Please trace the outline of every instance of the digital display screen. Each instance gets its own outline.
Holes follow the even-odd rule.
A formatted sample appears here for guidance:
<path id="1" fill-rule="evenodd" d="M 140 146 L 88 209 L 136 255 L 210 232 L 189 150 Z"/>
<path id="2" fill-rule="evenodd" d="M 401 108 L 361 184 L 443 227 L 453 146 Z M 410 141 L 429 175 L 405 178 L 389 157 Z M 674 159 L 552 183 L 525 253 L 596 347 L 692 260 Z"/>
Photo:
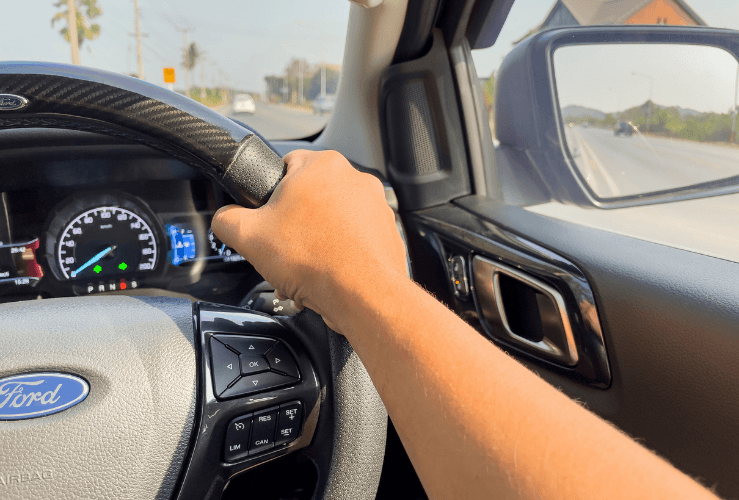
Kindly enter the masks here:
<path id="1" fill-rule="evenodd" d="M 170 249 L 168 253 L 168 259 L 171 264 L 177 266 L 199 260 L 216 261 L 232 263 L 246 260 L 234 250 L 226 246 L 216 238 L 212 231 L 208 229 L 206 235 L 200 235 L 196 233 L 198 227 L 203 232 L 202 224 L 196 225 L 184 217 L 178 217 L 166 224 L 165 229 L 170 241 Z"/>

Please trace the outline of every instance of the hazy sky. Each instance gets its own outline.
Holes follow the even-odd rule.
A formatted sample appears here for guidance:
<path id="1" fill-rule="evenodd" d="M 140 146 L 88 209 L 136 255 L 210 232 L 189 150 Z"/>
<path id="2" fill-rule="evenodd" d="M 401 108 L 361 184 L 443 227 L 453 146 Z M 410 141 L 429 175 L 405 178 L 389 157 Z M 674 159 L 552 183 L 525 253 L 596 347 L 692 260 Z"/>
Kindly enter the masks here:
<path id="1" fill-rule="evenodd" d="M 189 41 L 194 41 L 207 53 L 203 71 L 196 69 L 193 81 L 199 85 L 202 72 L 208 85 L 214 77 L 219 84 L 229 83 L 240 89 L 262 92 L 265 88 L 264 75 L 280 74 L 291 57 L 303 57 L 312 63 L 325 62 L 338 64 L 342 61 L 350 2 L 346 0 L 139 0 L 142 30 L 149 35 L 144 40 L 143 54 L 146 80 L 162 84 L 162 68 L 169 65 L 177 67 L 178 87 L 183 85 L 183 71 L 181 66 L 182 35 L 175 28 L 187 27 L 195 30 L 188 34 Z M 57 0 L 0 0 L 3 6 L 15 5 L 22 15 L 10 16 L 18 21 L 5 21 L 0 32 L 0 60 L 26 60 L 71 62 L 69 45 L 58 32 L 62 24 L 52 28 L 50 22 L 57 9 L 52 6 Z M 81 53 L 82 65 L 131 74 L 136 71 L 135 43 L 129 33 L 134 32 L 133 0 L 97 0 L 104 14 L 95 21 L 101 25 L 102 34 L 96 41 L 84 43 Z M 511 50 L 512 42 L 543 21 L 556 0 L 516 0 L 497 43 L 494 47 L 473 52 L 478 75 L 488 75 L 499 66 L 504 56 Z M 739 0 L 685 0 L 709 25 L 739 29 Z"/>
<path id="2" fill-rule="evenodd" d="M 303 57 L 310 63 L 340 64 L 342 61 L 350 2 L 343 0 L 139 0 L 142 31 L 148 34 L 143 43 L 143 56 L 146 80 L 162 85 L 162 67 L 176 66 L 178 88 L 184 85 L 184 71 L 180 66 L 184 36 L 175 28 L 191 28 L 188 39 L 197 43 L 206 54 L 202 70 L 196 68 L 193 83 L 200 84 L 202 72 L 209 86 L 215 77 L 220 85 L 229 83 L 239 89 L 264 92 L 264 75 L 281 74 L 291 57 Z M 5 21 L 0 32 L 0 60 L 21 60 L 71 62 L 70 46 L 57 31 L 66 25 L 64 21 L 51 28 L 51 18 L 59 9 L 53 7 L 55 0 L 0 0 L 3 6 L 15 5 L 23 15 L 12 16 L 23 21 Z M 101 35 L 97 40 L 84 42 L 80 52 L 82 65 L 125 73 L 135 73 L 137 68 L 134 38 L 128 34 L 134 32 L 133 0 L 97 0 L 104 14 L 95 20 L 101 27 Z"/>
<path id="3" fill-rule="evenodd" d="M 555 3 L 555 0 L 515 0 L 507 20 L 495 45 L 491 48 L 473 51 L 473 55 L 478 75 L 483 76 L 488 76 L 499 67 L 503 59 L 511 49 L 513 41 L 518 40 L 544 20 Z M 709 26 L 724 28 L 739 29 L 739 0 L 684 0 Z"/>
<path id="4" fill-rule="evenodd" d="M 649 99 L 651 85 L 652 99 L 657 105 L 678 106 L 704 112 L 726 113 L 733 106 L 737 71 L 737 60 L 729 53 L 720 48 L 685 45 L 660 45 L 640 44 L 628 45 L 604 45 L 563 47 L 554 52 L 554 69 L 561 108 L 574 104 L 607 112 L 621 111 L 642 104 Z"/>

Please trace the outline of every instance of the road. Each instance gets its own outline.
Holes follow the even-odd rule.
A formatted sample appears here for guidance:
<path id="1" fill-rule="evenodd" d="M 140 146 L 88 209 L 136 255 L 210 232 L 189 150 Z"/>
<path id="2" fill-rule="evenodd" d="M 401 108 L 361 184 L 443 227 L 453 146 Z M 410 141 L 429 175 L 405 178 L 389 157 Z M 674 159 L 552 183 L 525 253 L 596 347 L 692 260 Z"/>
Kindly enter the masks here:
<path id="1" fill-rule="evenodd" d="M 645 136 L 635 131 L 631 137 L 625 136 L 616 137 L 611 130 L 593 128 L 565 127 L 567 140 L 578 168 L 597 195 L 604 198 L 630 195 L 680 187 L 739 175 L 739 148 L 667 138 Z"/>
<path id="2" fill-rule="evenodd" d="M 274 140 L 297 139 L 312 135 L 321 130 L 327 122 L 329 115 L 318 116 L 306 110 L 289 108 L 280 105 L 256 102 L 256 112 L 252 115 L 244 113 L 234 113 L 231 104 L 219 110 L 220 113 L 240 121 L 251 127 L 267 139 Z"/>

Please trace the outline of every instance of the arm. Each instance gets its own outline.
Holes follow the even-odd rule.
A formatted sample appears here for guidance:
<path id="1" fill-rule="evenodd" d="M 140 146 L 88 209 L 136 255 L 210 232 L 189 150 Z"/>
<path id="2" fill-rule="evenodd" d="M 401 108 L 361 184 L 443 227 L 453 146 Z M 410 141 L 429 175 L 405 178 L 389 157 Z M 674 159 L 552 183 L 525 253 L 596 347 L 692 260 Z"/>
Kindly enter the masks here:
<path id="1" fill-rule="evenodd" d="M 255 265 L 256 269 L 285 296 L 320 313 L 329 325 L 347 337 L 367 369 L 430 498 L 563 498 L 694 499 L 715 497 L 703 487 L 590 412 L 575 403 L 483 338 L 473 329 L 405 276 L 405 253 L 379 180 L 355 171 L 339 153 L 297 151 L 285 157 L 289 170 L 267 205 L 257 210 L 229 206 L 217 213 L 212 226 L 219 237 Z"/>

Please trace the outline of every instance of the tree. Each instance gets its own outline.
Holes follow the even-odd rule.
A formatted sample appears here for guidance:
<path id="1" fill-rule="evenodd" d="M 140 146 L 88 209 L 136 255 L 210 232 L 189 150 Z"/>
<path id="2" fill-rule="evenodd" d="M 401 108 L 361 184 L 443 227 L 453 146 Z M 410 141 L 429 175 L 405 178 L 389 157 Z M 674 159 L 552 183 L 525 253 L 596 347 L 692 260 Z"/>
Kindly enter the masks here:
<path id="1" fill-rule="evenodd" d="M 199 61 L 201 57 L 201 52 L 195 42 L 191 42 L 184 51 L 183 54 L 182 66 L 186 69 L 186 80 L 190 81 L 189 80 L 189 74 L 195 67 Z M 187 96 L 191 98 L 189 85 L 187 91 Z"/>
<path id="2" fill-rule="evenodd" d="M 307 86 L 306 95 L 306 99 L 310 101 L 314 100 L 320 95 L 321 87 L 321 71 L 319 67 L 310 80 Z M 334 94 L 337 92 L 339 77 L 339 71 L 327 65 L 325 74 L 326 82 L 326 94 Z"/>
<path id="3" fill-rule="evenodd" d="M 77 11 L 76 19 L 78 44 L 80 48 L 85 40 L 93 40 L 99 37 L 100 33 L 100 26 L 97 24 L 92 24 L 92 20 L 98 17 L 102 14 L 102 10 L 97 6 L 97 0 L 75 0 Z M 67 0 L 57 0 L 53 7 L 64 9 L 53 16 L 51 22 L 52 28 L 57 22 L 66 20 L 68 16 Z M 59 31 L 62 36 L 69 42 L 70 40 L 68 24 Z"/>

